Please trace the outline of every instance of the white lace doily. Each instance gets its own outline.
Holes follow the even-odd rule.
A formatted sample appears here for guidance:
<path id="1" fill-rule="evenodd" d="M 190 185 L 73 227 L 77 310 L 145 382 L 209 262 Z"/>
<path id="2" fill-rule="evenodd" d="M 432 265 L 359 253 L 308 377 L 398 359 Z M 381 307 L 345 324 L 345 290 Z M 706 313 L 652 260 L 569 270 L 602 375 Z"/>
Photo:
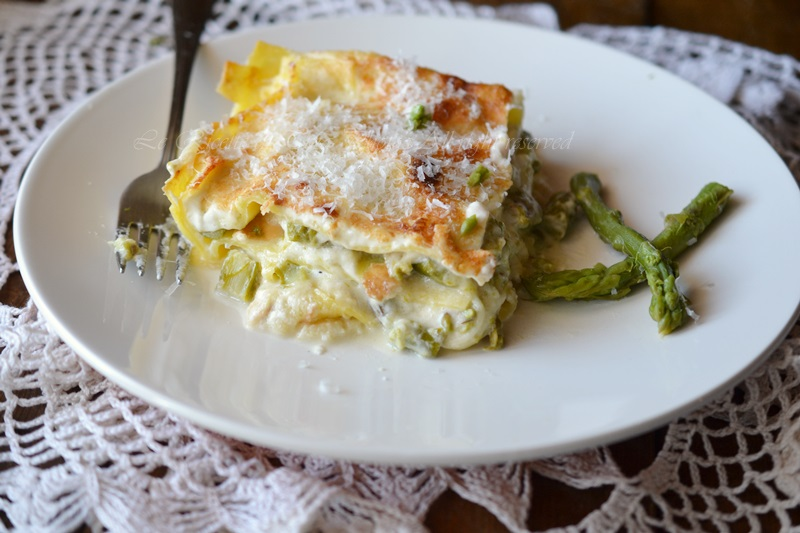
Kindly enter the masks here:
<path id="1" fill-rule="evenodd" d="M 716 401 L 670 424 L 657 460 L 637 474 L 624 474 L 605 447 L 541 461 L 461 469 L 375 467 L 272 451 L 216 435 L 151 406 L 106 381 L 57 338 L 31 303 L 22 308 L 0 306 L 0 407 L 4 416 L 0 443 L 0 503 L 3 525 L 25 531 L 70 531 L 86 523 L 94 530 L 133 531 L 420 531 L 429 506 L 448 488 L 487 509 L 512 531 L 526 531 L 533 472 L 578 488 L 611 487 L 607 502 L 575 525 L 575 530 L 598 531 L 660 529 L 800 528 L 800 383 L 800 324 L 796 326 L 760 370 Z M 157 0 L 65 0 L 23 5 L 0 0 L 0 236 L 6 235 L 21 174 L 34 150 L 75 103 L 120 75 L 169 50 L 169 10 Z M 734 108 L 761 131 L 800 179 L 800 66 L 797 61 L 716 38 L 662 29 L 580 26 L 575 33 L 646 58 L 689 79 Z M 520 5 L 494 9 L 430 0 L 277 0 L 259 1 L 231 0 L 217 5 L 218 16 L 206 31 L 210 37 L 240 26 L 367 11 L 501 17 L 549 26 L 557 24 L 552 10 L 545 6 Z M 4 247 L 0 257 L 0 285 L 18 269 Z"/>

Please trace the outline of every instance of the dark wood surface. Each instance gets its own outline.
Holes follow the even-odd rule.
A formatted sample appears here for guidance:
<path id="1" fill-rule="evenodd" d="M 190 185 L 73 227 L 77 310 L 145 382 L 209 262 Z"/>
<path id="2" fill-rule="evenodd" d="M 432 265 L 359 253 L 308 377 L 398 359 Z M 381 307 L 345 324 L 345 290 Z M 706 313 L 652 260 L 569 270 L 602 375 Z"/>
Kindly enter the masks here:
<path id="1" fill-rule="evenodd" d="M 554 0 L 550 2 L 557 9 L 562 28 L 567 29 L 578 23 L 592 23 L 616 25 L 663 25 L 696 32 L 710 33 L 779 53 L 800 57 L 800 3 L 796 0 L 605 0 Z M 534 475 L 532 479 L 532 501 L 527 525 L 534 530 L 577 523 L 590 512 L 600 507 L 608 496 L 610 489 L 577 490 L 544 477 Z M 503 532 L 507 529 L 489 512 L 451 492 L 446 492 L 432 507 L 424 523 L 434 532 Z M 611 446 L 612 453 L 625 473 L 635 474 L 653 461 L 663 441 L 664 429 L 660 428 Z M 29 297 L 19 274 L 14 274 L 0 291 L 0 302 L 16 306 L 24 305 Z M 13 243 L 10 227 L 6 237 L 7 248 L 13 260 Z M 471 0 L 475 3 L 497 5 L 504 2 Z"/>
<path id="2" fill-rule="evenodd" d="M 787 54 L 800 59 L 800 3 L 796 0 L 552 0 L 548 2 L 557 10 L 562 29 L 568 29 L 576 24 L 585 23 L 619 25 L 666 26 L 688 31 L 713 34 L 781 54 Z M 523 0 L 468 0 L 475 4 L 498 5 Z"/>

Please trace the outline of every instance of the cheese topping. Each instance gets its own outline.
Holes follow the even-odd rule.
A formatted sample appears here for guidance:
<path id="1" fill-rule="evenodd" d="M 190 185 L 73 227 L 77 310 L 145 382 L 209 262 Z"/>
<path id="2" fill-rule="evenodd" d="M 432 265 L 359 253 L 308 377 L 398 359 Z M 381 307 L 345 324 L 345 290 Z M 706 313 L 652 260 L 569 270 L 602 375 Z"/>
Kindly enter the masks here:
<path id="1" fill-rule="evenodd" d="M 335 242 L 372 253 L 409 252 L 430 256 L 452 271 L 484 283 L 492 276 L 494 256 L 479 249 L 482 227 L 463 240 L 459 232 L 468 204 L 479 202 L 496 215 L 513 180 L 509 150 L 509 112 L 519 109 L 513 93 L 498 85 L 473 84 L 451 76 L 373 54 L 346 52 L 295 54 L 285 52 L 275 76 L 264 82 L 269 90 L 258 89 L 262 100 L 221 122 L 201 128 L 172 168 L 173 176 L 165 188 L 182 231 L 209 260 L 220 252 L 197 234 L 244 228 L 258 212 L 301 220 Z M 421 105 L 431 119 L 417 130 L 409 126 L 409 109 Z M 467 186 L 468 177 L 479 164 L 490 171 L 490 177 L 478 186 Z"/>
<path id="2" fill-rule="evenodd" d="M 417 131 L 409 131 L 405 115 L 393 109 L 372 110 L 346 106 L 319 99 L 287 98 L 275 105 L 249 110 L 229 121 L 229 125 L 236 126 L 236 137 L 216 139 L 211 135 L 195 145 L 198 153 L 227 166 L 226 181 L 232 181 L 229 187 L 259 187 L 272 196 L 278 205 L 290 200 L 299 209 L 329 215 L 334 211 L 363 214 L 372 220 L 384 218 L 409 218 L 418 210 L 418 204 L 413 189 L 436 188 L 422 207 L 425 211 L 450 210 L 454 200 L 464 197 L 499 204 L 496 192 L 486 188 L 470 190 L 465 179 L 478 163 L 500 174 L 510 166 L 506 156 L 497 156 L 477 160 L 470 157 L 470 148 L 476 146 L 495 146 L 495 138 L 505 139 L 505 126 L 499 126 L 486 132 L 472 131 L 465 135 L 446 132 L 438 125 Z M 205 232 L 231 228 L 232 221 L 226 215 L 230 208 L 227 197 L 216 197 L 198 192 L 196 201 L 187 204 L 187 216 L 194 227 Z"/>
<path id="3" fill-rule="evenodd" d="M 236 103 L 230 118 L 197 128 L 177 159 L 169 164 L 171 175 L 164 188 L 180 231 L 193 243 L 196 257 L 214 263 L 224 259 L 221 288 L 248 303 L 248 325 L 285 334 L 326 338 L 356 327 L 383 326 L 392 345 L 432 356 L 442 347 L 462 350 L 490 334 L 495 342 L 500 321 L 517 303 L 505 243 L 523 241 L 500 221 L 507 195 L 531 160 L 514 153 L 509 139 L 519 134 L 521 111 L 517 96 L 501 85 L 472 83 L 403 61 L 363 52 L 314 52 L 302 54 L 260 43 L 246 65 L 227 64 L 219 90 Z"/>

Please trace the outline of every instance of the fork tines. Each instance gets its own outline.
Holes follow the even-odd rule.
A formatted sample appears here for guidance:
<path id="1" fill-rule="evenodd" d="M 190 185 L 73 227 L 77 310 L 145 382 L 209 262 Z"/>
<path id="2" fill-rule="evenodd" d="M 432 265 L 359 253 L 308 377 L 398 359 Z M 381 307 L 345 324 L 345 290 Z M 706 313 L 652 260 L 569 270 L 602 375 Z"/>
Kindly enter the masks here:
<path id="1" fill-rule="evenodd" d="M 175 279 L 178 284 L 182 283 L 186 274 L 190 245 L 186 239 L 175 229 L 169 224 L 154 226 L 138 223 L 134 223 L 127 226 L 118 226 L 116 239 L 114 242 L 115 254 L 120 273 L 124 273 L 128 262 L 134 260 L 138 275 L 143 276 L 146 268 L 148 252 L 150 248 L 150 241 L 155 237 L 156 253 L 156 277 L 159 281 L 163 279 L 168 263 L 174 262 L 176 266 Z M 170 257 L 170 251 L 175 250 L 174 257 Z"/>

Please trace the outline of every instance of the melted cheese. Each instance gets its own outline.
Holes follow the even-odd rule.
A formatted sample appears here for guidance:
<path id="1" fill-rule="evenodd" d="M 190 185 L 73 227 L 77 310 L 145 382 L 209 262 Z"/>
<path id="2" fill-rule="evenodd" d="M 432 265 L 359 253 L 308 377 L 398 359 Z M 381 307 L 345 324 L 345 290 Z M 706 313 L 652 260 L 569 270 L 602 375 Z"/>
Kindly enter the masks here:
<path id="1" fill-rule="evenodd" d="M 357 328 L 382 326 L 390 338 L 421 332 L 429 346 L 462 349 L 475 344 L 498 326 L 498 316 L 517 305 L 505 242 L 522 242 L 500 223 L 506 194 L 524 172 L 517 167 L 531 162 L 514 154 L 509 139 L 519 134 L 521 110 L 518 97 L 501 85 L 473 83 L 405 62 L 365 52 L 311 52 L 304 55 L 260 42 L 246 65 L 227 64 L 219 90 L 235 103 L 231 117 L 197 128 L 178 158 L 169 164 L 171 175 L 164 188 L 180 231 L 193 242 L 195 257 L 216 263 L 233 247 L 243 250 L 260 265 L 261 283 L 247 312 L 247 325 L 289 335 L 330 338 Z M 445 284 L 415 267 L 426 263 L 449 276 Z M 489 173 L 480 183 L 469 185 L 469 176 L 482 165 Z M 290 239 L 290 227 L 302 227 L 307 241 Z M 462 224 L 474 216 L 474 228 L 461 232 Z"/>
<path id="2" fill-rule="evenodd" d="M 222 229 L 241 229 L 259 212 L 271 212 L 303 223 L 345 246 L 373 253 L 412 252 L 436 259 L 454 272 L 485 284 L 493 273 L 494 257 L 480 249 L 484 224 L 464 238 L 458 233 L 469 205 L 477 202 L 496 215 L 512 182 L 507 123 L 510 110 L 518 108 L 513 94 L 502 86 L 467 83 L 460 79 L 376 55 L 357 52 L 284 54 L 279 72 L 267 83 L 268 89 L 261 102 L 222 121 L 199 129 L 176 161 L 170 164 L 172 175 L 165 188 L 180 228 L 209 259 L 218 251 L 200 235 Z M 431 116 L 426 126 L 415 130 L 409 126 L 409 109 L 422 104 Z M 480 164 L 490 170 L 490 177 L 478 186 L 469 186 L 466 179 Z"/>

